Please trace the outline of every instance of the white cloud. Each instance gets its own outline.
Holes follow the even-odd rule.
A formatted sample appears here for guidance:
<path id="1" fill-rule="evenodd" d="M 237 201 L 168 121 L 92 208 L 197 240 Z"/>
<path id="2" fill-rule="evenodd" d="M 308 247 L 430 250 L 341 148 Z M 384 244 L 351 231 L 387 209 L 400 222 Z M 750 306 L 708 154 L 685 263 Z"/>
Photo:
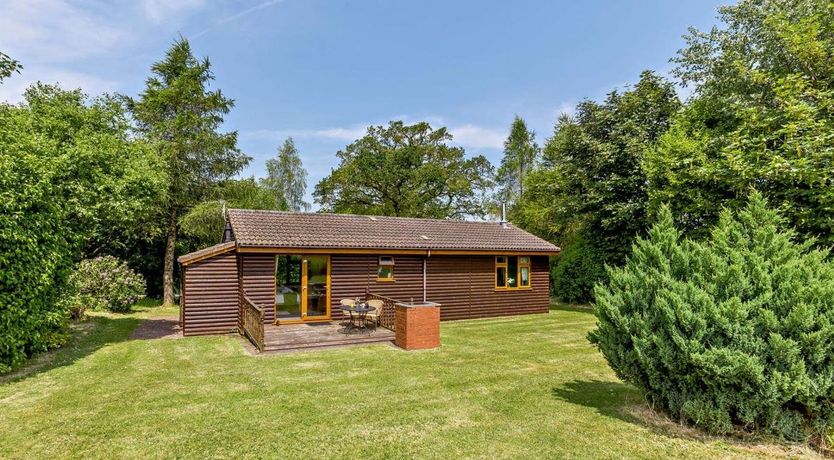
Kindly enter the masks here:
<path id="1" fill-rule="evenodd" d="M 320 137 L 348 141 L 352 141 L 361 138 L 367 131 L 367 127 L 363 126 L 354 126 L 356 127 L 342 128 L 331 128 L 319 130 L 315 130 L 308 133 L 304 132 L 299 135 L 302 137 Z"/>
<path id="2" fill-rule="evenodd" d="M 211 31 L 215 28 L 221 25 L 236 21 L 252 13 L 269 7 L 276 4 L 283 2 L 283 0 L 268 0 L 261 3 L 228 16 L 223 17 L 218 20 L 212 25 L 190 36 L 193 39 L 201 36 Z"/>
<path id="3" fill-rule="evenodd" d="M 128 28 L 119 27 L 113 12 L 110 8 L 96 11 L 84 8 L 62 1 L 31 0 L 6 2 L 0 7 L 0 40 L 4 52 L 24 63 L 69 62 L 84 58 L 106 54 L 128 39 Z"/>
<path id="4" fill-rule="evenodd" d="M 220 19 L 216 24 L 225 24 L 239 19 L 252 13 L 263 9 L 281 2 L 284 0 L 268 0 L 259 4 L 229 16 Z"/>
<path id="5" fill-rule="evenodd" d="M 472 148 L 477 149 L 481 148 L 502 149 L 507 134 L 506 129 L 500 128 L 492 128 L 469 124 L 465 124 L 459 126 L 449 127 L 449 130 L 453 136 L 453 142 L 466 148 Z"/>
<path id="6" fill-rule="evenodd" d="M 401 119 L 408 123 L 415 123 L 421 121 L 429 122 L 434 128 L 445 126 L 452 135 L 453 139 L 452 143 L 468 149 L 503 149 L 503 145 L 508 133 L 508 128 L 502 127 L 497 128 L 495 127 L 478 125 L 473 123 L 455 123 L 450 121 L 444 117 L 435 115 L 429 115 L 415 117 L 406 115 L 392 119 Z"/>
<path id="7" fill-rule="evenodd" d="M 203 6 L 206 0 L 143 0 L 139 1 L 119 0 L 108 2 L 76 2 L 69 0 L 0 0 L 0 50 L 22 63 L 23 69 L 20 75 L 13 75 L 0 86 L 0 100 L 19 102 L 26 87 L 36 81 L 51 83 L 60 82 L 63 88 L 81 88 L 90 94 L 119 90 L 121 84 L 112 77 L 90 74 L 86 69 L 94 67 L 90 65 L 103 59 L 125 60 L 133 57 L 146 39 L 161 32 L 160 23 L 166 23 L 164 34 L 173 35 L 176 25 L 174 20 Z M 125 74 L 126 79 L 134 76 Z"/>

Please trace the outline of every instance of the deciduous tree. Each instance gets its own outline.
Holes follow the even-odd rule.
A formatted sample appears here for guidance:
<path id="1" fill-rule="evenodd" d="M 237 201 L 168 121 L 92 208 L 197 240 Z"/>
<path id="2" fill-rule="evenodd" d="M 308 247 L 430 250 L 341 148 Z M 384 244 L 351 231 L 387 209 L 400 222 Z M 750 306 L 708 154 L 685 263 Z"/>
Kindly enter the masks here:
<path id="1" fill-rule="evenodd" d="M 223 213 L 224 208 L 258 209 L 269 210 L 287 210 L 283 203 L 276 202 L 273 191 L 262 186 L 253 178 L 239 179 L 232 179 L 224 181 L 212 190 L 206 200 L 192 207 L 189 211 L 180 221 L 180 227 L 184 235 L 189 239 L 188 250 L 195 250 L 219 243 L 224 230 L 225 220 Z"/>
<path id="2" fill-rule="evenodd" d="M 553 135 L 545 144 L 541 165 L 529 175 L 524 197 L 514 218 L 517 224 L 561 245 L 573 257 L 560 259 L 556 263 L 576 263 L 583 273 L 601 275 L 603 263 L 621 263 L 635 236 L 646 228 L 647 182 L 641 166 L 645 152 L 668 127 L 680 104 L 672 83 L 647 70 L 633 87 L 624 92 L 611 92 L 604 102 L 585 101 L 579 104 L 574 117 L 564 115 L 559 118 Z M 566 299 L 587 301 L 596 277 L 583 277 L 584 286 L 579 286 L 572 280 L 553 279 L 557 295 Z M 574 274 L 579 268 L 560 267 L 554 273 Z M 588 250 L 572 251 L 569 246 L 580 241 Z M 558 291 L 573 285 L 578 289 L 569 293 Z"/>
<path id="3" fill-rule="evenodd" d="M 113 249 L 115 240 L 130 239 L 152 213 L 164 187 L 164 172 L 158 166 L 158 158 L 140 141 L 131 138 L 127 129 L 125 109 L 118 99 L 108 96 L 89 99 L 79 90 L 67 91 L 51 85 L 36 84 L 27 90 L 22 105 L 0 104 L 0 203 L 0 372 L 19 365 L 25 357 L 60 343 L 67 313 L 60 302 L 69 268 L 86 254 Z"/>
<path id="4" fill-rule="evenodd" d="M 407 125 L 400 121 L 393 121 L 387 127 L 377 126 L 369 127 L 366 135 L 336 154 L 341 164 L 317 184 L 314 195 L 325 211 L 410 217 L 459 218 L 484 215 L 484 201 L 486 193 L 492 185 L 493 169 L 488 160 L 480 155 L 467 159 L 463 148 L 447 145 L 452 138 L 445 128 L 434 129 L 426 122 Z"/>
<path id="5" fill-rule="evenodd" d="M 300 157 L 292 138 L 287 138 L 278 152 L 277 158 L 268 159 L 266 163 L 267 177 L 262 179 L 262 185 L 272 191 L 275 196 L 276 203 L 273 207 L 295 211 L 309 210 L 310 204 L 303 200 L 307 189 L 307 172 L 304 168 Z"/>
<path id="6" fill-rule="evenodd" d="M 0 52 L 0 83 L 7 78 L 11 76 L 15 72 L 19 73 L 20 69 L 22 68 L 21 64 L 4 53 Z"/>
<path id="7" fill-rule="evenodd" d="M 678 53 L 676 74 L 695 89 L 693 100 L 669 132 L 647 156 L 646 164 L 652 207 L 668 202 L 685 231 L 700 233 L 718 218 L 722 207 L 738 208 L 743 203 L 750 187 L 756 186 L 802 234 L 818 237 L 820 242 L 829 246 L 834 240 L 834 125 L 834 4 L 827 0 L 750 0 L 719 9 L 723 27 L 704 32 L 693 29 L 687 38 L 689 44 Z"/>

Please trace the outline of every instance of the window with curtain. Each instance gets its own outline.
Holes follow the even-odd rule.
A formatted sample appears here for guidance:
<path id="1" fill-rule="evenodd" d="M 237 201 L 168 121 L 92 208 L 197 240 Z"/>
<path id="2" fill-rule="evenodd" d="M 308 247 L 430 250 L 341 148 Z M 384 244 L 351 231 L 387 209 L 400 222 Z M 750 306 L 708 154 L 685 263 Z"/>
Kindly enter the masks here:
<path id="1" fill-rule="evenodd" d="M 531 287 L 531 260 L 529 256 L 496 256 L 495 261 L 495 289 L 512 289 L 527 288 Z"/>

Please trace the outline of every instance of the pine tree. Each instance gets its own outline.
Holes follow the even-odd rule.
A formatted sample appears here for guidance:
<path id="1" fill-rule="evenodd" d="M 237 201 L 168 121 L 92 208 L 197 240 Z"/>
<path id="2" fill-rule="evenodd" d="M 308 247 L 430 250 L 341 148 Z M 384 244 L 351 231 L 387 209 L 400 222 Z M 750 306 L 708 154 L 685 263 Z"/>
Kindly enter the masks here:
<path id="1" fill-rule="evenodd" d="M 249 158 L 238 150 L 236 132 L 218 132 L 224 118 L 235 102 L 223 96 L 220 90 L 210 91 L 207 87 L 214 78 L 208 58 L 199 61 L 195 58 L 186 39 L 181 38 L 174 42 L 163 60 L 152 65 L 152 77 L 147 78 L 146 88 L 137 101 L 131 100 L 130 105 L 141 133 L 158 148 L 166 163 L 168 179 L 167 204 L 164 214 L 167 230 L 167 238 L 163 269 L 163 294 L 165 304 L 173 304 L 173 267 L 178 228 L 178 219 L 203 198 L 217 182 L 231 177 L 248 164 Z"/>
<path id="2" fill-rule="evenodd" d="M 540 150 L 535 141 L 535 133 L 529 129 L 523 119 L 516 115 L 511 126 L 510 134 L 504 144 L 504 155 L 497 173 L 497 182 L 500 188 L 499 201 L 512 207 L 516 203 L 521 200 L 524 194 L 525 180 L 528 173 L 536 163 Z"/>
<path id="3" fill-rule="evenodd" d="M 278 151 L 278 157 L 266 161 L 267 177 L 262 180 L 262 185 L 269 189 L 275 194 L 277 207 L 294 211 L 309 210 L 311 205 L 304 200 L 307 186 L 307 172 L 304 168 L 297 149 L 291 137 L 286 139 L 282 146 Z"/>

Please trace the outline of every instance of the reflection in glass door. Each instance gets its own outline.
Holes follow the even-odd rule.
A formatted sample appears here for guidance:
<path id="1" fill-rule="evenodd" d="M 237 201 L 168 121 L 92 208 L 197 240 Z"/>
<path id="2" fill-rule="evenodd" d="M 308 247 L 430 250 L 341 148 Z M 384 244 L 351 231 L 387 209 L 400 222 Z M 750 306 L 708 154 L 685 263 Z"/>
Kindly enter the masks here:
<path id="1" fill-rule="evenodd" d="M 286 323 L 299 322 L 306 320 L 318 320 L 329 319 L 329 267 L 330 257 L 325 255 L 277 255 L 276 260 L 276 269 L 275 316 L 276 322 Z"/>
<path id="2" fill-rule="evenodd" d="M 280 255 L 276 257 L 276 288 L 275 317 L 276 321 L 287 320 L 300 320 L 302 317 L 302 257 L 298 255 Z"/>
<path id="3" fill-rule="evenodd" d="M 306 289 L 305 290 L 305 307 L 303 315 L 306 319 L 324 319 L 328 318 L 328 311 L 329 303 L 328 299 L 329 283 L 329 256 L 315 255 L 308 255 L 303 257 L 305 272 Z"/>

